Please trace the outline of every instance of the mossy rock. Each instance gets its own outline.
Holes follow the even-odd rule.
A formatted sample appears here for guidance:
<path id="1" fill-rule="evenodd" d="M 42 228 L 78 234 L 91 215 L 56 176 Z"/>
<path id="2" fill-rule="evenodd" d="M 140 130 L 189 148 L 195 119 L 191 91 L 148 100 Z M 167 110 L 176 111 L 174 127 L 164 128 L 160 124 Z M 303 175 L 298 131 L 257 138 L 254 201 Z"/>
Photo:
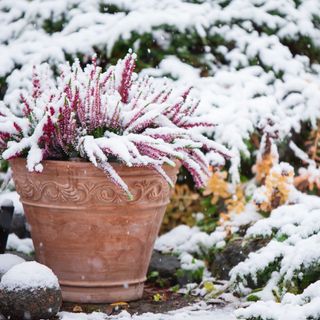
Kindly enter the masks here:
<path id="1" fill-rule="evenodd" d="M 4 289 L 0 291 L 0 308 L 1 312 L 7 319 L 18 320 L 46 319 L 51 318 L 57 314 L 62 303 L 62 297 L 60 289 L 54 288 L 39 288 L 31 290 L 29 289 L 13 290 Z"/>
<path id="2" fill-rule="evenodd" d="M 227 244 L 221 251 L 213 253 L 212 257 L 210 257 L 211 262 L 210 265 L 210 270 L 214 276 L 219 279 L 228 280 L 230 270 L 235 266 L 246 259 L 251 252 L 254 252 L 267 245 L 270 239 L 261 238 L 257 238 L 248 240 L 244 240 L 243 238 L 240 238 L 229 241 Z"/>

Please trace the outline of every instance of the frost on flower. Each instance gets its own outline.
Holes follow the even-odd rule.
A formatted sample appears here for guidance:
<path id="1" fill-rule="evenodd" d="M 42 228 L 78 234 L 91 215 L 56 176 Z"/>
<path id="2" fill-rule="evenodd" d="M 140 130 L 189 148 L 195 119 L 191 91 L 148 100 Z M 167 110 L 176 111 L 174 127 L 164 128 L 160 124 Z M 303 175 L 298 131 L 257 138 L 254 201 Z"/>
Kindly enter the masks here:
<path id="1" fill-rule="evenodd" d="M 47 81 L 49 74 L 38 74 L 34 68 L 32 80 L 32 90 L 27 94 L 21 96 L 23 117 L 19 117 L 10 111 L 4 104 L 0 104 L 0 145 L 3 158 L 26 157 L 28 171 L 42 171 L 41 161 L 48 159 L 66 160 L 76 157 L 85 158 L 106 173 L 114 183 L 132 197 L 129 189 L 110 163 L 114 161 L 120 162 L 128 166 L 149 166 L 164 177 L 168 183 L 173 184 L 162 168 L 164 164 L 175 166 L 175 159 L 179 160 L 192 175 L 197 187 L 203 187 L 209 175 L 209 163 L 203 152 L 211 152 L 225 159 L 230 157 L 228 150 L 222 146 L 191 130 L 196 127 L 213 127 L 214 123 L 196 115 L 198 101 L 193 99 L 188 88 L 179 96 L 173 93 L 170 87 L 156 85 L 152 78 L 139 76 L 134 73 L 136 55 L 129 52 L 125 58 L 105 71 L 100 68 L 95 57 L 83 69 L 77 60 L 72 66 L 64 65 L 55 85 Z"/>

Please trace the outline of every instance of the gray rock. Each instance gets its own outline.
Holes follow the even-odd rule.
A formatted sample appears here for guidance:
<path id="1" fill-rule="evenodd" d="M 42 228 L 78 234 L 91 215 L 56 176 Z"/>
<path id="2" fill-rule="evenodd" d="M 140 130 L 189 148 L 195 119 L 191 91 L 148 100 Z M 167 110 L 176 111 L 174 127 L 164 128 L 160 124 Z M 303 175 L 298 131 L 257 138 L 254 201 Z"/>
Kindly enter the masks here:
<path id="1" fill-rule="evenodd" d="M 155 271 L 159 273 L 159 277 L 163 278 L 161 279 L 166 279 L 172 281 L 170 282 L 175 281 L 176 277 L 176 273 L 179 268 L 181 267 L 179 259 L 176 257 L 171 255 L 167 255 L 163 254 L 158 251 L 154 250 L 152 256 L 151 261 L 149 267 L 148 273 L 155 272 Z"/>
<path id="2" fill-rule="evenodd" d="M 10 230 L 10 232 L 15 233 L 18 237 L 22 239 L 25 238 L 31 238 L 30 232 L 27 224 L 25 215 L 21 214 L 14 214 L 12 220 Z"/>
<path id="3" fill-rule="evenodd" d="M 253 239 L 244 241 L 243 237 L 238 239 L 232 240 L 219 252 L 215 253 L 212 257 L 212 261 L 210 265 L 210 270 L 213 275 L 217 278 L 223 280 L 228 280 L 230 270 L 239 263 L 247 258 L 250 252 L 254 252 L 258 250 L 267 244 L 271 240 L 267 239 Z"/>
<path id="4" fill-rule="evenodd" d="M 4 317 L 11 320 L 15 320 L 48 319 L 56 315 L 59 311 L 62 302 L 62 298 L 60 289 L 54 288 L 41 288 L 30 290 L 31 289 L 12 290 L 8 290 L 4 288 L 4 289 L 0 291 L 0 310 Z"/>

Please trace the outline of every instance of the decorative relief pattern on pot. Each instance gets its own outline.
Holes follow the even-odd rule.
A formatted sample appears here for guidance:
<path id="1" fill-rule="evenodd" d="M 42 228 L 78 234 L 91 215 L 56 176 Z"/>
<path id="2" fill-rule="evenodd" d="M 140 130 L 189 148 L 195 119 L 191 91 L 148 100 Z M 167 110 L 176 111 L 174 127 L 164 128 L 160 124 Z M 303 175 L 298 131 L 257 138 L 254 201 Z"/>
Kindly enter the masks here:
<path id="1" fill-rule="evenodd" d="M 72 185 L 67 183 L 63 184 L 52 181 L 48 181 L 44 182 L 38 180 L 30 179 L 26 176 L 21 178 L 14 178 L 17 191 L 23 200 L 28 200 L 37 201 L 42 200 L 46 201 L 75 202 L 79 202 L 85 195 L 75 189 Z"/>
<path id="2" fill-rule="evenodd" d="M 165 201 L 168 199 L 170 192 L 170 188 L 167 183 L 160 178 L 158 179 L 146 179 L 138 181 L 134 181 L 127 183 L 134 197 L 134 198 L 131 202 L 122 191 L 114 187 L 114 185 L 110 182 L 103 182 L 95 184 L 86 181 L 74 183 L 67 181 L 65 183 L 61 183 L 53 181 L 44 181 L 31 179 L 26 176 L 21 176 L 19 177 L 15 177 L 16 188 L 22 199 L 26 201 L 39 201 L 47 203 L 53 202 L 66 203 L 81 205 L 92 203 L 92 199 L 96 203 L 115 204 L 119 204 L 123 203 L 127 204 L 140 201 L 153 202 L 160 202 Z"/>

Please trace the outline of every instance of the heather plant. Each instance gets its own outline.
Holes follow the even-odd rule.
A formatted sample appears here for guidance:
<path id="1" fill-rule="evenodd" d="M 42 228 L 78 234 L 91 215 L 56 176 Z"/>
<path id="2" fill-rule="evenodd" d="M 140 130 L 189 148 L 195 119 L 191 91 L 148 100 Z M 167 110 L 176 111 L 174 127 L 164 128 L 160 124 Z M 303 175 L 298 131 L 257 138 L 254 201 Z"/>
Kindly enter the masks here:
<path id="1" fill-rule="evenodd" d="M 203 187 L 209 175 L 209 163 L 202 151 L 211 151 L 217 154 L 216 160 L 221 163 L 230 156 L 227 149 L 193 130 L 200 127 L 212 127 L 214 123 L 196 115 L 198 101 L 190 96 L 191 87 L 180 94 L 175 94 L 169 86 L 157 87 L 151 77 L 140 77 L 134 73 L 136 55 L 129 53 L 125 58 L 104 72 L 97 64 L 96 58 L 83 69 L 77 60 L 72 66 L 64 65 L 56 84 L 48 79 L 48 75 L 40 75 L 34 68 L 31 94 L 21 96 L 24 117 L 15 116 L 3 103 L 0 108 L 0 119 L 1 147 L 3 160 L 18 157 L 26 157 L 28 171 L 42 171 L 41 160 L 50 159 L 68 160 L 77 157 L 87 159 L 110 176 L 113 182 L 120 187 L 132 198 L 130 191 L 125 183 L 109 162 L 118 161 L 128 166 L 147 166 L 152 168 L 164 177 L 168 183 L 173 184 L 162 168 L 164 164 L 175 166 L 175 158 L 191 173 L 197 188 Z"/>

